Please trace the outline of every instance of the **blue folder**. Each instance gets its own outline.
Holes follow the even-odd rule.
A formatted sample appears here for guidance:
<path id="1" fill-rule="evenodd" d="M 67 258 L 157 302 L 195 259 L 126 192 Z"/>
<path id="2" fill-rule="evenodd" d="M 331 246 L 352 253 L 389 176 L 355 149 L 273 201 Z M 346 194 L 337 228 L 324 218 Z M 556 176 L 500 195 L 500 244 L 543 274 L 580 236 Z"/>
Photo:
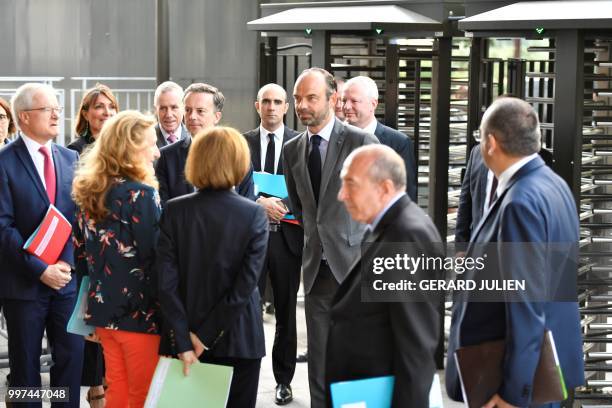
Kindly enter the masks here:
<path id="1" fill-rule="evenodd" d="M 87 304 L 88 296 L 87 296 L 89 285 L 89 276 L 84 276 L 81 281 L 78 297 L 74 309 L 67 326 L 67 331 L 74 334 L 85 336 L 92 334 L 95 330 L 95 326 L 88 325 L 84 319 L 87 308 Z"/>
<path id="2" fill-rule="evenodd" d="M 278 175 L 261 172 L 253 172 L 253 180 L 256 187 L 256 194 L 264 193 L 268 195 L 277 197 L 282 199 L 287 197 L 288 193 L 286 185 L 284 175 Z"/>
<path id="3" fill-rule="evenodd" d="M 395 380 L 394 376 L 383 376 L 371 378 L 351 381 L 338 382 L 331 384 L 331 392 L 333 408 L 391 408 L 392 404 L 393 389 Z M 443 408 L 442 396 L 441 391 L 440 382 L 438 374 L 434 374 L 429 396 L 429 402 L 430 408 Z"/>

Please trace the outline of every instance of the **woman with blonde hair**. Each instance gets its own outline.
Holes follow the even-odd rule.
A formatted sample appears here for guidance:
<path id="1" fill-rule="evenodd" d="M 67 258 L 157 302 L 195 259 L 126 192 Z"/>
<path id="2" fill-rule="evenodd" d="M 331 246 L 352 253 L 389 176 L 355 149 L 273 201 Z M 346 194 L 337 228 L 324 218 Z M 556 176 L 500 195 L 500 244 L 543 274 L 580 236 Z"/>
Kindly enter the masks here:
<path id="1" fill-rule="evenodd" d="M 110 119 L 102 130 L 96 143 L 83 156 L 76 171 L 73 183 L 73 198 L 78 207 L 74 228 L 77 273 L 89 276 L 88 301 L 86 319 L 89 324 L 96 327 L 95 335 L 102 344 L 106 368 L 107 392 L 107 407 L 140 407 L 144 405 L 149 384 L 157 364 L 159 343 L 158 300 L 155 294 L 153 266 L 158 233 L 158 222 L 161 210 L 153 166 L 153 162 L 159 157 L 153 119 L 135 111 L 125 111 Z"/>
<path id="2" fill-rule="evenodd" d="M 261 359 L 265 355 L 264 336 L 258 283 L 266 254 L 268 238 L 268 222 L 264 208 L 235 192 L 233 186 L 238 185 L 250 169 L 250 157 L 247 142 L 235 129 L 224 127 L 213 127 L 200 132 L 194 139 L 187 158 L 185 170 L 186 178 L 198 191 L 168 201 L 162 217 L 156 263 L 159 282 L 161 308 L 165 326 L 172 335 L 171 342 L 184 365 L 184 370 L 187 374 L 191 364 L 197 361 L 233 366 L 234 370 L 227 407 L 255 408 Z M 202 161 L 203 157 L 214 158 Z"/>

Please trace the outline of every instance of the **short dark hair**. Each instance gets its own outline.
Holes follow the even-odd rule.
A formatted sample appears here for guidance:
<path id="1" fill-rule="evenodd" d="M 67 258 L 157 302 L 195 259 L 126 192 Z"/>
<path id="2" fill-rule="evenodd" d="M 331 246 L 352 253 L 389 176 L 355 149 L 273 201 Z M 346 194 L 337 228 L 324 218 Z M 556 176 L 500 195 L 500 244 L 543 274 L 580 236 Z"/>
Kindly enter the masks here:
<path id="1" fill-rule="evenodd" d="M 312 67 L 304 70 L 302 72 L 299 76 L 298 79 L 303 76 L 308 74 L 315 73 L 320 73 L 324 78 L 326 85 L 326 97 L 328 101 L 332 94 L 336 92 L 337 86 L 334 76 L 326 70 L 322 68 L 316 67 Z"/>
<path id="2" fill-rule="evenodd" d="M 539 152 L 541 148 L 541 136 L 539 124 L 539 120 L 537 114 L 531 105 L 521 99 L 513 97 L 498 97 L 488 109 L 481 125 L 483 133 L 483 137 L 489 134 L 494 134 L 502 150 L 508 155 L 524 157 Z"/>
<path id="3" fill-rule="evenodd" d="M 15 133 L 16 130 L 15 123 L 9 104 L 7 101 L 0 97 L 0 105 L 5 111 L 9 122 L 8 129 L 8 135 L 10 136 Z"/>
<path id="4" fill-rule="evenodd" d="M 224 95 L 215 87 L 211 85 L 203 83 L 194 83 L 185 88 L 183 100 L 185 100 L 190 93 L 208 93 L 212 95 L 213 100 L 213 104 L 216 112 L 222 112 L 223 110 L 225 99 Z"/>

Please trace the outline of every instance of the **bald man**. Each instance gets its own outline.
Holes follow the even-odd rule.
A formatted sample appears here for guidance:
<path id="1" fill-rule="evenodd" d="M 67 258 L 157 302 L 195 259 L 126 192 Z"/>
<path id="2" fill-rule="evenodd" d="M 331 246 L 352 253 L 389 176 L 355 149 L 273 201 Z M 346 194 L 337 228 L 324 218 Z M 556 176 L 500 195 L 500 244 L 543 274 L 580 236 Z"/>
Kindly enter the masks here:
<path id="1" fill-rule="evenodd" d="M 362 259 L 355 264 L 335 294 L 331 308 L 331 321 L 326 354 L 327 404 L 331 406 L 329 385 L 335 382 L 391 375 L 395 377 L 392 407 L 425 408 L 429 406 L 429 391 L 435 370 L 434 354 L 438 340 L 438 321 L 437 300 L 432 298 L 430 302 L 362 302 L 362 265 L 368 265 L 374 257 L 380 256 L 380 250 L 388 243 L 413 243 L 418 246 L 418 252 L 427 256 L 435 255 L 441 239 L 432 221 L 405 193 L 406 175 L 404 163 L 400 156 L 387 145 L 369 145 L 354 150 L 345 160 L 341 173 L 342 185 L 337 198 L 343 202 L 352 219 L 367 226 L 364 241 L 370 245 L 363 247 Z"/>

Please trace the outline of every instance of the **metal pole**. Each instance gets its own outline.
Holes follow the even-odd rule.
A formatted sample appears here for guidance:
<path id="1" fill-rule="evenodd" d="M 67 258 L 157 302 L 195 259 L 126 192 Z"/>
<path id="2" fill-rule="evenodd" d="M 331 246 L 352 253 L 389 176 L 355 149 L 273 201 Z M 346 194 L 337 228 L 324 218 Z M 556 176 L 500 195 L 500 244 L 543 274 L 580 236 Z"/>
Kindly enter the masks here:
<path id="1" fill-rule="evenodd" d="M 386 62 L 385 85 L 385 91 L 384 98 L 385 108 L 384 121 L 387 126 L 397 129 L 398 125 L 398 100 L 399 72 L 399 57 L 398 46 L 395 44 L 386 44 Z"/>
<path id="2" fill-rule="evenodd" d="M 158 85 L 170 79 L 170 40 L 169 17 L 169 9 L 168 0 L 156 0 L 156 81 Z"/>

